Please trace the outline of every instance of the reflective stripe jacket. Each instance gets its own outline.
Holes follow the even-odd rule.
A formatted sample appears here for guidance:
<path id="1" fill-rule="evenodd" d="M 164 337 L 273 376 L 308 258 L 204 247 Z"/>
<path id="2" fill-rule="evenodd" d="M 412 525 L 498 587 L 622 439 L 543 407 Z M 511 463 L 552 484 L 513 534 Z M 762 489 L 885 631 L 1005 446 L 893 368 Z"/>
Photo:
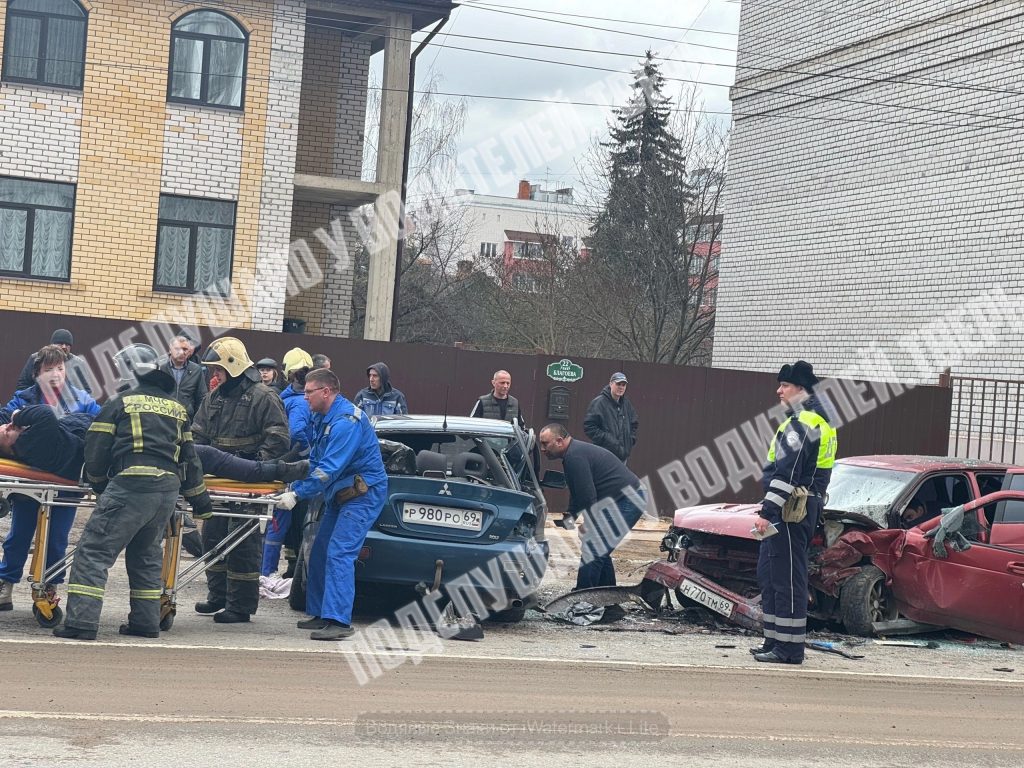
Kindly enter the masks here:
<path id="1" fill-rule="evenodd" d="M 192 430 L 197 443 L 211 445 L 223 451 L 246 458 L 261 460 L 269 460 L 279 458 L 289 451 L 290 440 L 287 419 L 281 399 L 277 392 L 259 382 L 259 375 L 252 367 L 241 374 L 241 380 L 233 386 L 221 385 L 207 395 L 193 420 Z"/>
<path id="2" fill-rule="evenodd" d="M 94 486 L 104 486 L 109 478 L 119 475 L 163 477 L 172 474 L 183 480 L 180 494 L 194 504 L 199 500 L 209 504 L 202 468 L 195 452 L 186 409 L 162 388 L 153 384 L 143 383 L 137 387 L 114 397 L 105 404 L 86 434 L 84 454 L 86 479 Z"/>
<path id="3" fill-rule="evenodd" d="M 782 507 L 795 487 L 804 487 L 815 494 L 824 495 L 828 485 L 837 450 L 836 430 L 829 423 L 827 414 L 819 401 L 813 395 L 801 404 L 799 412 L 787 411 L 788 417 L 779 427 L 770 445 L 762 482 L 765 494 L 761 515 L 776 523 L 780 518 Z"/>
<path id="4" fill-rule="evenodd" d="M 369 417 L 339 393 L 328 412 L 322 415 L 314 413 L 312 422 L 313 438 L 310 457 L 311 471 L 307 478 L 292 485 L 292 489 L 301 500 L 324 494 L 328 503 L 337 491 L 352 486 L 356 474 L 360 475 L 366 484 L 371 487 L 388 481 L 378 441 Z"/>

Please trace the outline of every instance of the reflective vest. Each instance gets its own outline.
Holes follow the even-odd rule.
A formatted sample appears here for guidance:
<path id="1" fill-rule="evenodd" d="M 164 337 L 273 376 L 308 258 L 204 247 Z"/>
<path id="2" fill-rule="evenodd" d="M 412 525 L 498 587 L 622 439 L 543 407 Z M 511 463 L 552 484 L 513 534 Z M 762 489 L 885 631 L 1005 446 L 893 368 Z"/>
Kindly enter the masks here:
<path id="1" fill-rule="evenodd" d="M 837 449 L 837 430 L 830 425 L 826 419 L 816 412 L 811 410 L 802 410 L 797 417 L 799 422 L 807 429 L 818 431 L 819 444 L 816 465 L 817 469 L 830 469 L 834 466 Z M 770 445 L 768 456 L 768 462 L 774 462 L 776 458 L 776 443 L 780 439 L 794 417 L 790 416 L 779 427 Z"/>

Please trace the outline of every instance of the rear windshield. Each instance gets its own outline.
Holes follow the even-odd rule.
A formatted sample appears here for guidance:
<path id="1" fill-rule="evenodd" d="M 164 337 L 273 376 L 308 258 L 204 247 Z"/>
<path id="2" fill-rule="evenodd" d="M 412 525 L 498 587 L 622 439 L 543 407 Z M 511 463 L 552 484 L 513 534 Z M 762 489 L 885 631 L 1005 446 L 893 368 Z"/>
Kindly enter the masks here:
<path id="1" fill-rule="evenodd" d="M 837 463 L 834 467 L 828 488 L 828 499 L 826 507 L 829 510 L 864 515 L 876 521 L 882 527 L 887 527 L 886 514 L 891 506 L 916 476 L 916 472 L 882 469 Z"/>
<path id="2" fill-rule="evenodd" d="M 436 433 L 380 431 L 378 435 L 389 474 L 413 474 L 440 478 L 442 471 L 447 479 L 486 483 L 494 486 L 518 490 L 518 482 L 507 471 L 513 464 L 510 458 L 518 455 L 520 449 L 516 440 L 497 436 L 483 436 L 464 433 Z M 408 448 L 410 453 L 403 455 L 401 450 L 395 448 L 395 444 Z M 397 457 L 389 461 L 389 454 Z"/>

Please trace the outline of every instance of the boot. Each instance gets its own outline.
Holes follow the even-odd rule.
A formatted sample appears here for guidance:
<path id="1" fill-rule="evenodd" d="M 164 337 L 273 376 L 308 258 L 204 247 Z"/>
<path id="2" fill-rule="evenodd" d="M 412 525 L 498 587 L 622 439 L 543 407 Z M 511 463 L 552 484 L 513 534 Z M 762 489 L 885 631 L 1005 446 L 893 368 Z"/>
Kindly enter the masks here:
<path id="1" fill-rule="evenodd" d="M 322 629 L 314 631 L 310 634 L 310 639 L 315 640 L 334 641 L 346 639 L 354 634 L 354 630 L 351 626 L 339 623 L 329 619 L 327 626 Z"/>
<path id="2" fill-rule="evenodd" d="M 204 553 L 201 535 L 197 529 L 191 529 L 184 532 L 181 538 L 182 548 L 190 555 L 195 558 L 201 557 Z"/>
<path id="3" fill-rule="evenodd" d="M 257 462 L 260 481 L 267 482 L 281 481 L 286 483 L 303 479 L 308 475 L 309 469 L 308 459 L 294 462 L 286 462 L 279 460 Z"/>
<path id="4" fill-rule="evenodd" d="M 198 613 L 208 615 L 215 614 L 225 608 L 225 603 L 212 600 L 208 600 L 204 602 L 197 602 L 195 605 L 195 611 Z"/>
<path id="5" fill-rule="evenodd" d="M 231 611 L 226 609 L 219 612 L 214 615 L 214 622 L 230 624 L 237 623 L 246 623 L 250 621 L 250 614 Z"/>
<path id="6" fill-rule="evenodd" d="M 135 636 L 149 638 L 160 638 L 160 631 L 145 631 L 135 627 L 128 623 L 124 623 L 119 626 L 119 634 L 124 635 Z"/>
<path id="7" fill-rule="evenodd" d="M 308 619 L 298 621 L 296 626 L 300 629 L 306 629 L 317 630 L 326 628 L 329 624 L 329 620 L 318 617 L 312 617 Z"/>
<path id="8" fill-rule="evenodd" d="M 97 630 L 91 630 L 70 626 L 66 624 L 53 630 L 53 635 L 59 638 L 70 639 L 74 639 L 92 641 L 96 639 L 97 634 Z"/>
<path id="9" fill-rule="evenodd" d="M 8 611 L 13 609 L 13 599 L 12 599 L 14 583 L 5 581 L 0 581 L 0 611 Z"/>

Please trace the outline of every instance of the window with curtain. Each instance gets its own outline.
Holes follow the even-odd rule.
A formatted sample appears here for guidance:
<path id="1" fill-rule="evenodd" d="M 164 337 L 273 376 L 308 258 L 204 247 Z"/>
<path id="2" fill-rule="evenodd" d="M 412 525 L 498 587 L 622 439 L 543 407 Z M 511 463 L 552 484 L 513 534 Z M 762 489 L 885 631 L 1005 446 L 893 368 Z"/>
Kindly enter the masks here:
<path id="1" fill-rule="evenodd" d="M 73 0 L 8 0 L 7 7 L 3 59 L 3 80 L 77 89 L 81 89 L 83 82 L 87 13 Z"/>
<path id="2" fill-rule="evenodd" d="M 247 53 L 247 37 L 245 32 L 232 18 L 218 11 L 200 10 L 185 14 L 172 27 L 168 93 L 168 101 L 242 109 Z"/>
<path id="3" fill-rule="evenodd" d="M 154 290 L 229 296 L 232 266 L 235 211 L 235 202 L 167 195 L 160 195 Z"/>
<path id="4" fill-rule="evenodd" d="M 0 276 L 66 281 L 70 279 L 71 243 L 75 194 L 75 185 L 68 184 L 0 177 Z"/>

